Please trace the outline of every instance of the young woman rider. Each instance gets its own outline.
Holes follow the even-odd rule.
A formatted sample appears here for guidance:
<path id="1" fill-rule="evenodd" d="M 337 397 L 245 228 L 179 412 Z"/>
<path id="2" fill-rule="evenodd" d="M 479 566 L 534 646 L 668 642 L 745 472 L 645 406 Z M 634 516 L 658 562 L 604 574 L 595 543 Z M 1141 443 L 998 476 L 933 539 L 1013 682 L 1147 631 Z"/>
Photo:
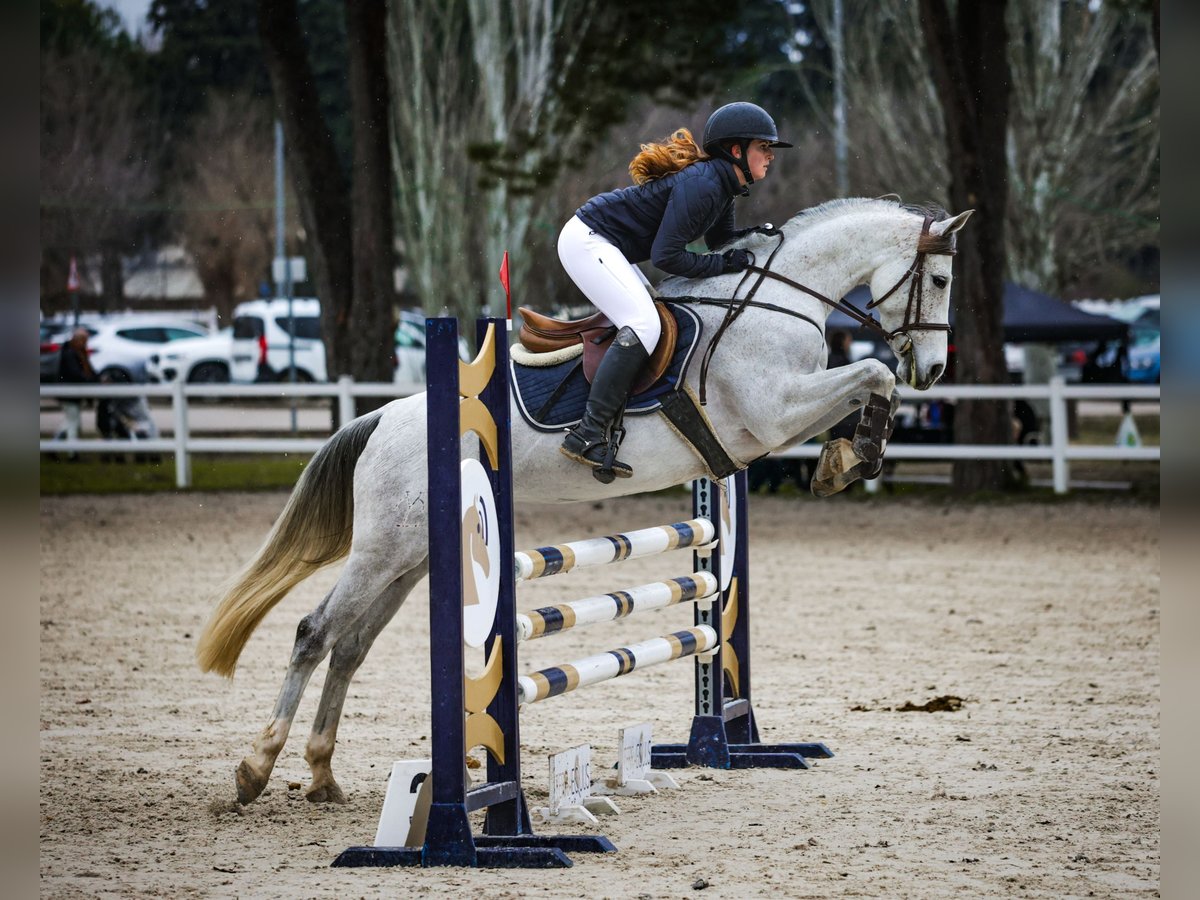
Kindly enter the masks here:
<path id="1" fill-rule="evenodd" d="M 686 246 L 703 236 L 710 250 L 752 231 L 775 232 L 770 226 L 735 229 L 734 198 L 748 195 L 750 185 L 766 176 L 776 148 L 793 146 L 779 139 L 775 123 L 765 110 L 748 102 L 736 102 L 721 107 L 709 117 L 700 147 L 687 129 L 680 129 L 662 143 L 644 144 L 629 166 L 634 186 L 603 193 L 585 202 L 565 225 L 558 240 L 558 253 L 564 269 L 584 294 L 619 330 L 594 376 L 584 415 L 578 425 L 568 431 L 560 450 L 565 456 L 591 468 L 600 481 L 632 476 L 632 467 L 615 459 L 613 426 L 624 406 L 633 383 L 660 339 L 660 324 L 646 280 L 635 264 L 647 260 L 666 273 L 694 278 L 744 271 L 751 260 L 741 248 L 706 254 L 691 253 Z"/>

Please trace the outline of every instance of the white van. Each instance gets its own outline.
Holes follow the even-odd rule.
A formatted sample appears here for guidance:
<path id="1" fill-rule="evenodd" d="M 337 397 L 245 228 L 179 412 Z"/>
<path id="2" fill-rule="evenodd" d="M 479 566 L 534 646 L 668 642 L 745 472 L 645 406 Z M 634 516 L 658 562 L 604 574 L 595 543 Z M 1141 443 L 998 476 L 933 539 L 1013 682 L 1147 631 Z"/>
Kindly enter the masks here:
<path id="1" fill-rule="evenodd" d="M 289 330 L 289 301 L 283 298 L 243 302 L 234 308 L 232 361 L 230 373 L 232 382 L 289 381 L 289 357 L 291 337 Z M 295 358 L 296 380 L 300 382 L 327 382 L 326 354 L 321 337 L 319 300 L 312 298 L 296 298 L 291 301 L 295 333 Z"/>

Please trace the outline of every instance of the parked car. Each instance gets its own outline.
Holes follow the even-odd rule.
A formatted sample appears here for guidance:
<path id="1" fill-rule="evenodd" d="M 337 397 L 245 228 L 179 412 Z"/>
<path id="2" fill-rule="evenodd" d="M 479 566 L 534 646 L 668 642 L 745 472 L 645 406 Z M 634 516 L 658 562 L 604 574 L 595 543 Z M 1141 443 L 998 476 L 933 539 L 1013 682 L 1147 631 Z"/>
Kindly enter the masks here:
<path id="1" fill-rule="evenodd" d="M 394 356 L 395 360 L 394 383 L 401 386 L 404 391 L 411 393 L 418 393 L 426 388 L 425 347 L 425 336 L 424 317 L 419 314 L 403 312 L 396 328 Z"/>
<path id="2" fill-rule="evenodd" d="M 1160 335 L 1156 333 L 1146 342 L 1131 345 L 1126 360 L 1127 368 L 1126 377 L 1128 381 L 1135 383 L 1159 384 L 1161 379 L 1160 366 Z"/>
<path id="3" fill-rule="evenodd" d="M 421 312 L 401 311 L 395 334 L 394 366 L 394 383 L 401 386 L 400 391 L 407 393 L 418 393 L 426 390 L 426 360 L 425 317 Z M 458 343 L 460 359 L 468 363 L 473 357 L 466 338 L 460 334 Z"/>
<path id="4" fill-rule="evenodd" d="M 188 383 L 225 383 L 230 381 L 233 351 L 233 329 L 231 325 L 209 336 L 183 339 L 171 342 L 167 347 L 150 355 L 146 364 L 147 377 L 149 381 L 170 383 L 181 377 Z"/>
<path id="5" fill-rule="evenodd" d="M 1160 326 L 1159 309 L 1148 310 L 1132 324 L 1129 333 L 1129 345 L 1124 361 L 1126 380 L 1136 383 L 1160 384 Z"/>
<path id="6" fill-rule="evenodd" d="M 231 381 L 246 383 L 258 381 L 289 381 L 289 364 L 292 335 L 289 329 L 289 302 L 284 298 L 243 302 L 235 308 L 232 328 Z M 320 328 L 320 304 L 316 298 L 295 298 L 292 302 L 291 319 L 295 324 L 295 358 L 296 380 L 302 382 L 323 382 L 327 380 L 326 356 Z"/>
<path id="7" fill-rule="evenodd" d="M 81 317 L 79 325 L 89 332 L 88 353 L 92 367 L 98 376 L 117 373 L 115 380 L 141 382 L 146 380 L 146 365 L 148 358 L 170 342 L 209 335 L 204 326 L 171 314 L 135 313 L 105 318 L 93 316 Z M 62 330 L 42 338 L 42 373 L 44 378 L 50 368 L 50 358 L 61 350 L 61 344 L 69 339 L 75 327 L 69 323 L 58 322 Z M 58 377 L 56 361 L 53 365 L 54 378 Z M 50 346 L 56 344 L 58 350 L 51 351 Z M 43 323 L 44 328 L 53 323 Z"/>

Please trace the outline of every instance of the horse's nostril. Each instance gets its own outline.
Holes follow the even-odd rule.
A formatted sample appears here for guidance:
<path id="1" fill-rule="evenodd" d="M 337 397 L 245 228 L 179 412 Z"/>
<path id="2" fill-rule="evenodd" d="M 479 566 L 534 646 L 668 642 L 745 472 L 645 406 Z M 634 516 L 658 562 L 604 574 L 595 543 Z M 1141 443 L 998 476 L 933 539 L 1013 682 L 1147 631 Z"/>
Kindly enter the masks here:
<path id="1" fill-rule="evenodd" d="M 940 377 L 944 370 L 944 366 L 941 364 L 935 364 L 930 371 L 930 382 L 936 382 Z"/>

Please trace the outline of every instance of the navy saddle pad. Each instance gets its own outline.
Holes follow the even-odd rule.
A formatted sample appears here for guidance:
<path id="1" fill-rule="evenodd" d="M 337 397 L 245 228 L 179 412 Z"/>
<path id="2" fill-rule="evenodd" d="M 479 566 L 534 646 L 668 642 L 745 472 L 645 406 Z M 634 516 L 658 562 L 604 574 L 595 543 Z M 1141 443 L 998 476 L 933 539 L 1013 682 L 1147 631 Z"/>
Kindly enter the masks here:
<path id="1" fill-rule="evenodd" d="M 526 366 L 511 362 L 512 390 L 522 417 L 533 428 L 548 432 L 561 431 L 576 424 L 582 417 L 590 387 L 583 374 L 581 356 L 551 367 Z M 631 397 L 626 409 L 626 416 L 646 415 L 659 410 L 663 396 L 677 389 L 686 377 L 687 371 L 702 332 L 700 320 L 694 311 L 684 305 L 667 303 L 679 326 L 675 352 L 664 376 L 646 391 Z"/>

